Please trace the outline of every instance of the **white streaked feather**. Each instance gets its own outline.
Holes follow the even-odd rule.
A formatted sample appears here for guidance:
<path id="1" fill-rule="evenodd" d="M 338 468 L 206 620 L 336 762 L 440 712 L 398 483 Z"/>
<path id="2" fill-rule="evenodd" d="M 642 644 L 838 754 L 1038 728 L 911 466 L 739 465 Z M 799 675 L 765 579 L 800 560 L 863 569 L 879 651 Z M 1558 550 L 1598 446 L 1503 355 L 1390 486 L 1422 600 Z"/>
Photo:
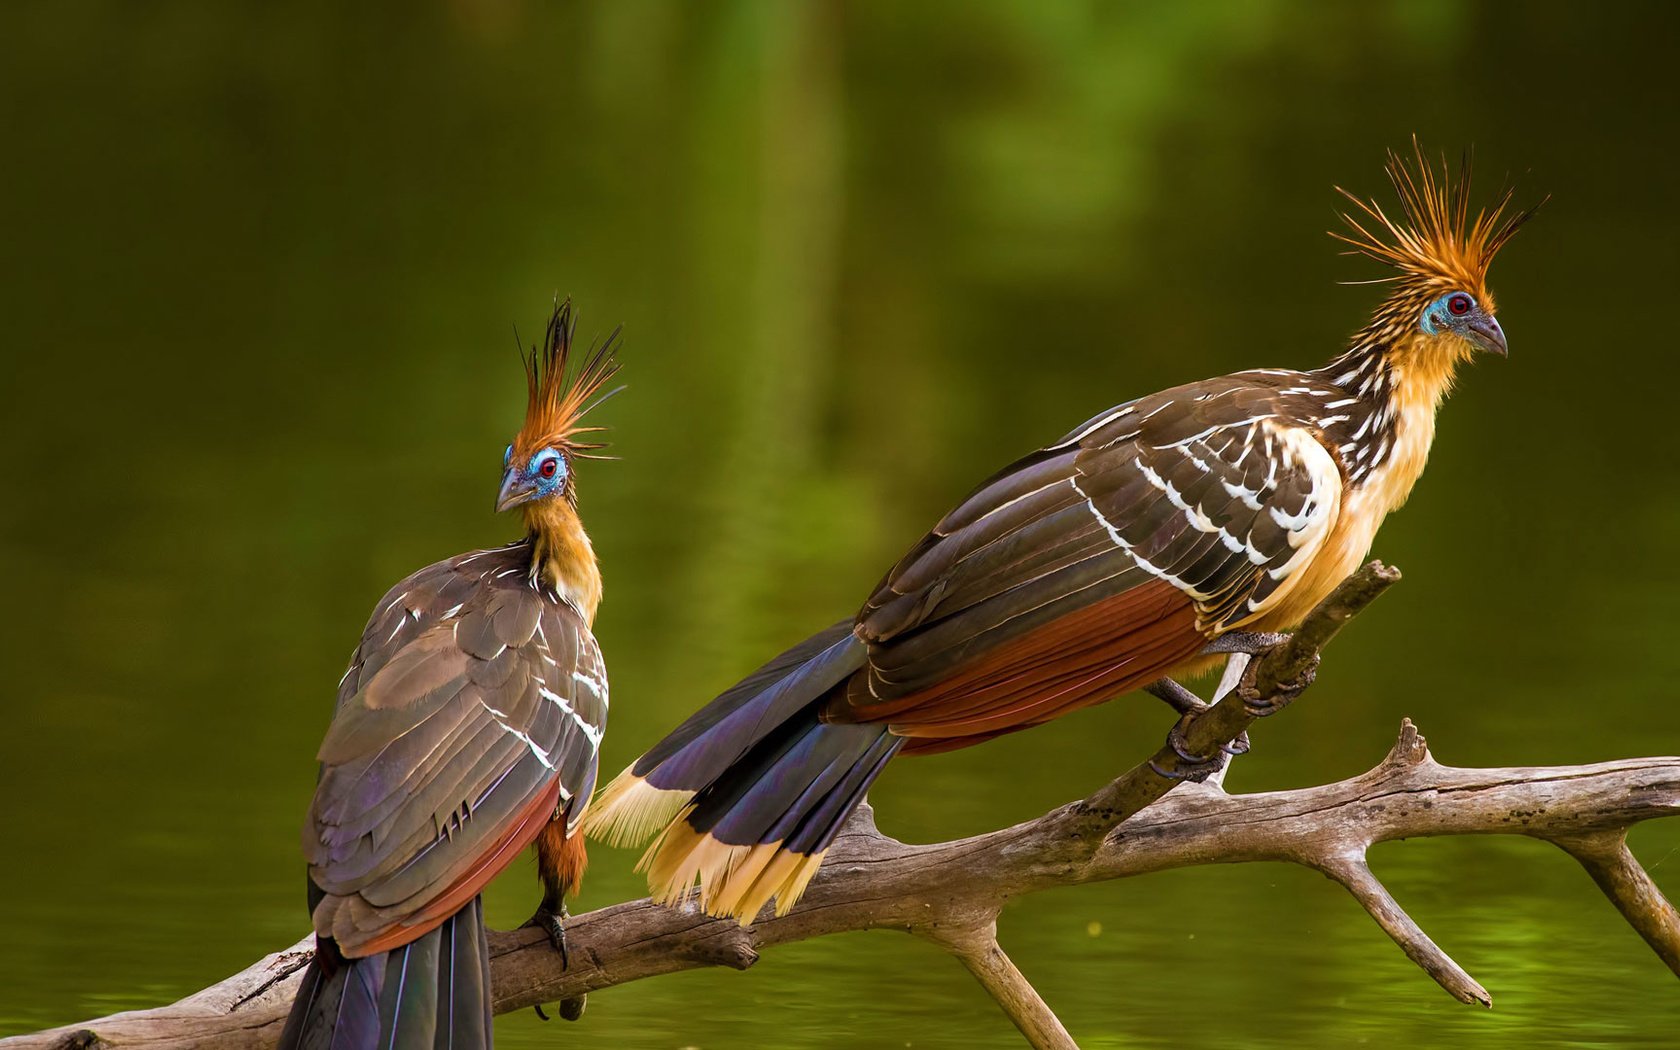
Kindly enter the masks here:
<path id="1" fill-rule="evenodd" d="M 1091 497 L 1079 486 L 1077 477 L 1069 477 L 1069 483 L 1083 499 L 1091 514 L 1106 531 L 1113 543 L 1128 554 L 1139 567 L 1156 577 L 1170 583 L 1197 601 L 1206 600 L 1210 596 L 1178 577 L 1153 564 L 1137 552 L 1125 538 L 1099 510 Z"/>
<path id="2" fill-rule="evenodd" d="M 1135 410 L 1135 404 L 1128 404 L 1118 408 L 1106 415 L 1099 418 L 1080 431 L 1064 441 L 1048 447 L 1045 451 L 1054 451 L 1072 447 L 1094 432 L 1121 418 Z"/>

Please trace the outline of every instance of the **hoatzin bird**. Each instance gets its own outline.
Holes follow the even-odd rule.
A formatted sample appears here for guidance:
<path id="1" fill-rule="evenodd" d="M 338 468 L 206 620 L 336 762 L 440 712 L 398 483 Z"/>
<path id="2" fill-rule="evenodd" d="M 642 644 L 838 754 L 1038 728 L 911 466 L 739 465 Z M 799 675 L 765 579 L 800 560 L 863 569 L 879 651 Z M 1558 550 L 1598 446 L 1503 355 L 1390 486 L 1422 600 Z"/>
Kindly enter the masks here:
<path id="1" fill-rule="evenodd" d="M 1361 562 L 1385 516 L 1405 501 L 1429 456 L 1436 411 L 1460 365 L 1478 351 L 1507 354 L 1485 279 L 1490 262 L 1530 213 L 1504 217 L 1512 194 L 1471 218 L 1467 164 L 1456 181 L 1417 152 L 1414 164 L 1390 153 L 1388 171 L 1404 213 L 1397 219 L 1351 194 L 1342 242 L 1396 269 L 1390 293 L 1344 351 L 1317 370 L 1257 369 L 1176 387 L 1114 407 L 992 475 L 950 512 L 890 570 L 857 614 L 783 653 L 689 718 L 603 789 L 585 829 L 621 846 L 658 834 L 642 859 L 655 898 L 674 903 L 698 880 L 703 909 L 748 923 L 773 896 L 781 915 L 799 898 L 842 823 L 892 757 L 966 747 L 1144 687 L 1191 717 L 1203 704 L 1175 680 L 1208 669 L 1223 653 L 1255 651 L 1298 622 Z"/>
<path id="2" fill-rule="evenodd" d="M 594 786 L 608 703 L 607 675 L 590 627 L 603 591 L 601 574 L 577 511 L 574 465 L 598 447 L 580 421 L 616 370 L 612 334 L 577 370 L 567 368 L 575 328 L 569 303 L 559 303 L 549 321 L 544 342 L 527 358 L 528 404 L 525 422 L 506 452 L 496 510 L 522 509 L 527 535 L 517 542 L 440 561 L 396 584 L 375 608 L 339 687 L 335 713 L 319 751 L 320 779 L 302 832 L 317 949 L 282 1035 L 283 1047 L 486 1047 L 492 1044 L 490 975 L 480 891 L 532 842 L 545 895 L 535 917 L 563 954 L 564 899 L 578 887 L 587 860 L 579 824 Z"/>

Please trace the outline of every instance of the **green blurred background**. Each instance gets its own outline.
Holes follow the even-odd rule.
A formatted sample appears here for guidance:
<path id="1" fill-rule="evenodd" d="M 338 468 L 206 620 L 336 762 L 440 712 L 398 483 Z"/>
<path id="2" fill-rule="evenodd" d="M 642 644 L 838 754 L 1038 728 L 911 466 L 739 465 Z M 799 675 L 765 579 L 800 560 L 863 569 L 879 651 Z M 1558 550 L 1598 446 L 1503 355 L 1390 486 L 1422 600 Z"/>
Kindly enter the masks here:
<path id="1" fill-rule="evenodd" d="M 305 928 L 297 831 L 341 666 L 376 596 L 415 566 L 513 534 L 489 509 L 523 396 L 511 330 L 536 335 L 555 291 L 573 293 L 590 338 L 624 322 L 627 393 L 603 411 L 622 462 L 585 465 L 581 499 L 609 584 L 598 626 L 615 687 L 604 766 L 614 769 L 771 652 L 853 610 L 889 563 L 980 477 L 1108 405 L 1177 382 L 1257 365 L 1315 365 L 1338 349 L 1379 293 L 1334 282 L 1378 275 L 1328 241 L 1336 184 L 1380 193 L 1385 146 L 1475 144 L 1486 194 L 1509 174 L 1524 200 L 1555 197 L 1494 270 L 1513 356 L 1476 366 L 1444 413 L 1431 471 L 1377 546 L 1408 578 L 1336 647 L 1309 702 L 1261 728 L 1230 781 L 1238 791 L 1311 784 L 1364 771 L 1412 715 L 1448 764 L 1571 763 L 1680 750 L 1674 695 L 1680 502 L 1671 405 L 1680 382 L 1671 311 L 1680 275 L 1675 6 L 1541 3 L 612 3 L 554 6 L 508 0 L 431 6 L 63 3 L 7 9 L 0 45 L 4 500 L 0 500 L 0 790 L 7 816 L 0 876 L 0 1035 L 170 1001 L 295 940 Z M 1479 839 L 1389 844 L 1373 860 L 1403 903 L 1496 997 L 1492 1013 L 1457 1005 L 1414 969 L 1341 889 L 1283 865 L 1204 869 L 1033 896 L 1004 912 L 1003 942 L 1086 1047 L 1673 1046 L 1680 987 L 1565 856 L 1536 842 Z M 578 1026 L 506 1016 L 497 1031 L 509 1047 L 1011 1047 L 1018 1037 L 965 973 L 931 947 L 886 931 L 776 950 L 749 973 L 693 972 L 598 993 Z M 1159 704 L 1128 699 L 973 751 L 896 765 L 873 794 L 884 830 L 922 842 L 1004 826 L 1087 792 L 1158 744 L 1169 722 Z M 639 895 L 632 854 L 597 848 L 583 909 Z M 1641 828 L 1634 844 L 1671 895 L 1680 890 L 1680 825 Z M 524 863 L 490 894 L 492 922 L 517 924 L 537 895 Z"/>

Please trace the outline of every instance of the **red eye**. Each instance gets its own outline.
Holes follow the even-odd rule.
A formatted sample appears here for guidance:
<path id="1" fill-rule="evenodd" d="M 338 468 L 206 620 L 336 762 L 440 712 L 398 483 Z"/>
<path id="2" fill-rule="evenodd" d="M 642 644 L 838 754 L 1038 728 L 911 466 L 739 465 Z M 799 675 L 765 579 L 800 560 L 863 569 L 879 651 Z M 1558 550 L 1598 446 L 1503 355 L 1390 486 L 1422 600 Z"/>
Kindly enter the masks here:
<path id="1" fill-rule="evenodd" d="M 1458 294 L 1450 297 L 1447 304 L 1450 313 L 1455 316 L 1462 316 L 1467 314 L 1472 310 L 1473 302 L 1469 296 L 1462 294 Z"/>
<path id="2" fill-rule="evenodd" d="M 538 469 L 541 476 L 545 479 L 551 479 L 556 475 L 558 467 L 558 458 L 551 458 L 543 462 Z"/>

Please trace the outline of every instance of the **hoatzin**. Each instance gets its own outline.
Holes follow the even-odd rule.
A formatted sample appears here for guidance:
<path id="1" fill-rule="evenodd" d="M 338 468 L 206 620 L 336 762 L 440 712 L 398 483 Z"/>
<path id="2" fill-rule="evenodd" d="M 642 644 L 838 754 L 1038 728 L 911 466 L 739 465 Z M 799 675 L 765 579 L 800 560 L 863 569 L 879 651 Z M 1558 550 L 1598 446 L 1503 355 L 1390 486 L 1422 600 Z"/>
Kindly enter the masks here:
<path id="1" fill-rule="evenodd" d="M 527 535 L 517 542 L 440 561 L 396 584 L 377 604 L 338 689 L 335 713 L 318 754 L 321 776 L 302 831 L 317 949 L 283 1032 L 282 1047 L 488 1047 L 492 1042 L 490 972 L 479 892 L 532 842 L 545 895 L 531 923 L 543 926 L 563 954 L 564 897 L 576 890 L 587 860 L 579 825 L 596 780 L 598 751 L 608 713 L 608 679 L 590 626 L 602 594 L 602 577 L 576 508 L 575 462 L 599 447 L 580 422 L 616 370 L 612 335 L 576 370 L 567 367 L 575 327 L 569 303 L 556 304 L 542 344 L 526 359 L 528 406 L 523 426 L 506 452 L 496 510 L 522 509 Z"/>
<path id="2" fill-rule="evenodd" d="M 1478 351 L 1507 354 L 1485 277 L 1491 260 L 1532 211 L 1505 217 L 1510 191 L 1489 210 L 1469 214 L 1467 164 L 1456 181 L 1417 152 L 1414 164 L 1390 153 L 1387 170 L 1404 213 L 1397 219 L 1354 195 L 1340 241 L 1396 269 L 1391 291 L 1343 353 L 1315 370 L 1258 369 L 1180 386 L 1113 407 L 985 480 L 891 569 L 857 614 L 781 654 L 689 718 L 604 788 L 585 829 L 621 846 L 658 834 L 642 859 L 654 897 L 671 904 L 698 880 L 703 909 L 748 923 L 773 896 L 781 915 L 799 898 L 845 818 L 894 755 L 948 751 L 1026 728 L 1142 687 L 1190 716 L 1203 705 L 1175 679 L 1209 669 L 1222 653 L 1255 651 L 1298 622 L 1361 562 L 1385 516 L 1405 501 L 1429 456 L 1436 411 L 1460 365 Z"/>

